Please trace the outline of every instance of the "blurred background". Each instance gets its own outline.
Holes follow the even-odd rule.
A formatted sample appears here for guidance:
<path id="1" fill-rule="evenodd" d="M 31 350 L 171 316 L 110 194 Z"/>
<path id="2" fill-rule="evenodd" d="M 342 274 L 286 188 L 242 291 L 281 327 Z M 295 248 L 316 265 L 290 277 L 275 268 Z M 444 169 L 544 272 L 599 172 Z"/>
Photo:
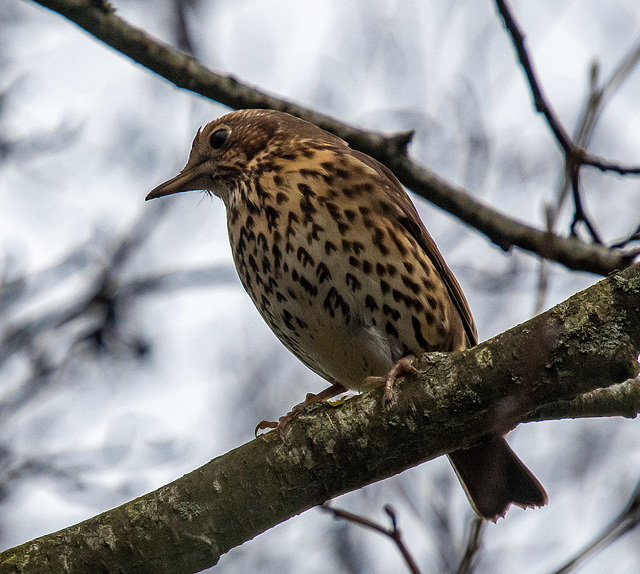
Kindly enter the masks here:
<path id="1" fill-rule="evenodd" d="M 146 192 L 184 167 L 196 128 L 230 110 L 175 86 L 110 49 L 58 15 L 30 2 L 0 0 L 0 546 L 1 550 L 78 522 L 158 487 L 251 439 L 257 421 L 276 418 L 325 384 L 284 349 L 253 308 L 233 270 L 222 201 L 194 193 L 145 204 Z M 570 202 L 561 203 L 563 159 L 545 121 L 533 111 L 531 97 L 501 21 L 491 1 L 273 0 L 157 0 L 118 0 L 119 15 L 170 44 L 191 52 L 208 67 L 363 128 L 387 131 L 416 129 L 410 152 L 415 159 L 505 213 L 543 229 L 550 215 L 559 233 L 567 234 L 574 211 Z M 523 424 L 510 435 L 511 444 L 548 489 L 550 505 L 537 511 L 514 509 L 484 532 L 475 572 L 553 572 L 596 535 L 623 509 L 640 478 L 639 421 L 612 419 Z M 640 39 L 640 6 L 636 0 L 513 2 L 514 12 L 527 35 L 530 51 L 546 93 L 570 133 L 577 129 L 585 110 L 591 76 L 604 83 L 636 48 Z M 483 340 L 523 321 L 599 280 L 595 275 L 572 272 L 515 249 L 505 254 L 481 235 L 419 198 L 416 207 L 468 296 Z M 442 458 L 337 499 L 335 505 L 386 523 L 383 505 L 393 504 L 407 543 L 423 571 L 456 572 L 474 515 L 447 461 Z M 215 572 L 383 573 L 404 571 L 404 565 L 392 542 L 314 509 L 273 529 L 223 556 Z M 630 66 L 601 109 L 588 143 L 590 151 L 630 164 L 640 165 L 640 70 Z M 608 244 L 629 236 L 640 222 L 640 179 L 583 169 L 584 200 L 594 223 Z M 583 565 L 581 572 L 640 572 L 639 533 L 634 530 Z"/>

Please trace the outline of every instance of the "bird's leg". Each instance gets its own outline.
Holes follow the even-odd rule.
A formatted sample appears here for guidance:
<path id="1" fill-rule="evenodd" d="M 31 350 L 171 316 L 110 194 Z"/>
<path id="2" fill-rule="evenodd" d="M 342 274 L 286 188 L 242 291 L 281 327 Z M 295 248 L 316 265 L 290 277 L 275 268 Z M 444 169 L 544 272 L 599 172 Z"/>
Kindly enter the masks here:
<path id="1" fill-rule="evenodd" d="M 269 429 L 276 429 L 280 437 L 284 438 L 284 429 L 288 423 L 301 413 L 307 406 L 321 402 L 324 402 L 331 398 L 344 392 L 347 390 L 344 386 L 338 383 L 331 384 L 331 386 L 317 394 L 307 393 L 305 400 L 301 403 L 293 407 L 291 411 L 279 418 L 278 422 L 262 420 L 256 427 L 255 430 L 256 437 L 260 430 Z"/>
<path id="2" fill-rule="evenodd" d="M 409 354 L 397 361 L 385 376 L 371 376 L 366 378 L 364 382 L 364 387 L 373 387 L 384 383 L 384 392 L 382 401 L 383 409 L 394 404 L 395 400 L 394 385 L 397 378 L 405 374 L 418 374 L 417 369 L 412 365 L 415 359 L 415 355 Z"/>

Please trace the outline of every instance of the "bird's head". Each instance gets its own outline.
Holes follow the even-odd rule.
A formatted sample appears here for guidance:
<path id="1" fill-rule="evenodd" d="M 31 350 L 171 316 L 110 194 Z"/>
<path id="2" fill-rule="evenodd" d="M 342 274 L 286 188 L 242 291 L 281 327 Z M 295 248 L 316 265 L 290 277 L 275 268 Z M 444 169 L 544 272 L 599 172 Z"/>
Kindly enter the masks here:
<path id="1" fill-rule="evenodd" d="M 307 122 L 285 113 L 271 110 L 248 109 L 233 112 L 211 122 L 199 130 L 195 137 L 187 164 L 179 174 L 156 187 L 146 196 L 146 200 L 153 199 L 176 193 L 194 190 L 203 190 L 214 193 L 226 201 L 231 190 L 236 183 L 247 177 L 252 168 L 268 167 L 270 157 L 276 157 L 299 140 L 310 140 L 330 142 L 334 145 L 347 146 L 344 141 Z"/>

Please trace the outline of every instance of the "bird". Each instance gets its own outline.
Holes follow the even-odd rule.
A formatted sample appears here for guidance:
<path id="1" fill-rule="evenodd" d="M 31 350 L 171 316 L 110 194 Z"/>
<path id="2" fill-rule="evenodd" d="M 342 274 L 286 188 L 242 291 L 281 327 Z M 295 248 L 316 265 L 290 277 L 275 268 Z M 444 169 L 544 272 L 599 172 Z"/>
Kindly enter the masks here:
<path id="1" fill-rule="evenodd" d="M 351 148 L 344 140 L 311 123 L 284 112 L 265 109 L 241 109 L 217 118 L 198 130 L 186 165 L 179 174 L 149 191 L 146 200 L 198 189 L 222 199 L 226 209 L 228 234 L 235 266 L 243 286 L 275 336 L 303 363 L 331 384 L 322 393 L 312 394 L 277 423 L 263 422 L 257 428 L 284 428 L 308 404 L 326 400 L 349 389 L 359 391 L 376 384 L 384 384 L 384 403 L 393 403 L 395 378 L 412 369 L 413 356 L 426 352 L 463 350 L 478 344 L 477 330 L 468 302 L 407 193 L 390 169 L 370 156 Z M 452 452 L 448 456 L 474 510 L 481 517 L 495 522 L 512 504 L 525 508 L 546 505 L 548 498 L 543 486 L 512 450 L 503 436 L 495 436 L 467 449 Z"/>

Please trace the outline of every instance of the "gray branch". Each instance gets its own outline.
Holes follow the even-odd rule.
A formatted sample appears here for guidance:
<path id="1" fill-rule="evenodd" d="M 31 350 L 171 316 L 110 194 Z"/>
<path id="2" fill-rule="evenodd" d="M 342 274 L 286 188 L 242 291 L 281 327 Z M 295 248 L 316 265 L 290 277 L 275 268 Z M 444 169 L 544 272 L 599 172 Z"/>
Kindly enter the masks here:
<path id="1" fill-rule="evenodd" d="M 40 4 L 59 13 L 75 23 L 103 42 L 180 87 L 194 92 L 233 108 L 268 108 L 287 112 L 312 122 L 348 141 L 351 146 L 374 157 L 391 168 L 406 187 L 479 231 L 505 251 L 514 246 L 559 263 L 570 269 L 588 271 L 602 275 L 630 266 L 638 251 L 626 251 L 585 243 L 575 238 L 566 238 L 547 231 L 540 230 L 508 217 L 480 201 L 464 190 L 445 181 L 408 157 L 407 146 L 411 139 L 412 131 L 391 135 L 361 130 L 309 109 L 296 105 L 243 84 L 235 78 L 214 73 L 201 64 L 196 58 L 173 48 L 140 29 L 132 26 L 115 14 L 109 3 L 92 0 L 34 0 Z"/>

